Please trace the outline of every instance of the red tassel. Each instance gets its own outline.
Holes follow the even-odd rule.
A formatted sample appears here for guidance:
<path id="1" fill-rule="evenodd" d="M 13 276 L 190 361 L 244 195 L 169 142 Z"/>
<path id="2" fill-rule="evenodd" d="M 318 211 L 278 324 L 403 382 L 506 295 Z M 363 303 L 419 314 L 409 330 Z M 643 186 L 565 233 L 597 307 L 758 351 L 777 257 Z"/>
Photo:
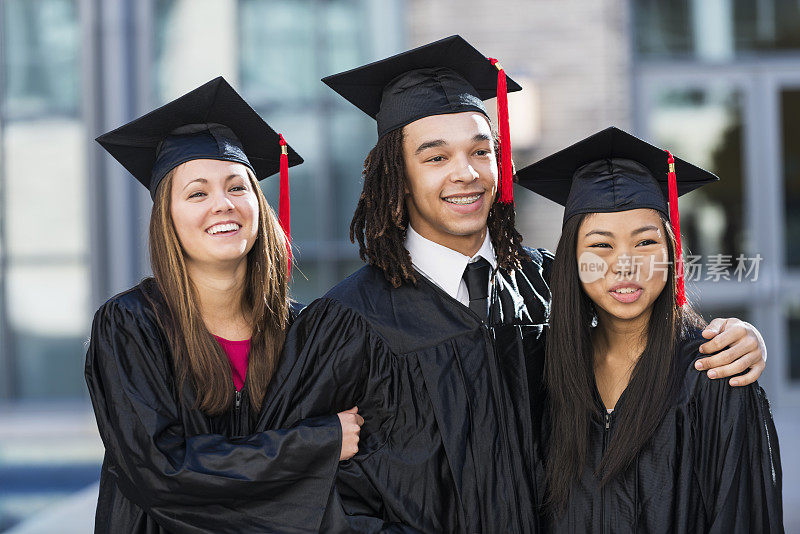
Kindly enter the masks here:
<path id="1" fill-rule="evenodd" d="M 675 236 L 677 249 L 676 252 L 676 298 L 678 307 L 682 307 L 686 303 L 685 290 L 684 269 L 681 240 L 680 226 L 678 204 L 677 182 L 676 178 L 674 158 L 670 152 L 666 151 L 668 155 L 668 182 L 669 198 L 670 220 L 673 232 Z"/>
<path id="2" fill-rule="evenodd" d="M 291 243 L 291 235 L 290 222 L 291 218 L 290 211 L 290 202 L 288 172 L 288 151 L 287 144 L 282 135 L 279 134 L 280 139 L 279 143 L 281 148 L 280 163 L 279 206 L 279 222 L 282 228 L 286 238 L 286 244 L 288 255 L 290 273 L 291 271 L 292 258 Z"/>
<path id="3" fill-rule="evenodd" d="M 488 58 L 493 65 L 498 69 L 497 94 L 497 110 L 498 130 L 500 139 L 499 198 L 499 202 L 509 204 L 514 204 L 513 191 L 513 167 L 511 158 L 510 135 L 507 89 L 507 84 L 505 71 L 499 63 L 497 59 L 492 58 Z"/>

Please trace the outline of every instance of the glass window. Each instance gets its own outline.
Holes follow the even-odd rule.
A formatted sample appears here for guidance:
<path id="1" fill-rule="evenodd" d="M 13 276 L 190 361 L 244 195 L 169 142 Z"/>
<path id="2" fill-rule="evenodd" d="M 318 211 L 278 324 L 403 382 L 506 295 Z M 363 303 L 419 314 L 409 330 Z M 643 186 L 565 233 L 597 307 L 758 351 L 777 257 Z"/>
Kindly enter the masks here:
<path id="1" fill-rule="evenodd" d="M 36 262 L 12 262 L 7 275 L 7 297 L 10 324 L 14 332 L 17 377 L 16 385 L 18 398 L 85 397 L 85 384 L 83 376 L 83 366 L 86 350 L 84 343 L 88 338 L 88 329 L 91 318 L 89 311 L 90 278 L 85 262 L 76 261 L 71 263 L 61 260 L 49 265 Z"/>
<path id="2" fill-rule="evenodd" d="M 293 101 L 312 98 L 322 90 L 319 73 L 320 68 L 316 50 L 318 46 L 316 29 L 317 21 L 323 22 L 324 18 L 317 18 L 316 9 L 319 3 L 311 0 L 297 0 L 290 2 L 267 0 L 243 0 L 239 3 L 241 28 L 240 37 L 240 66 L 243 91 L 255 101 L 265 100 L 276 101 Z"/>
<path id="3" fill-rule="evenodd" d="M 734 0 L 735 32 L 737 50 L 744 51 L 755 51 L 800 49 L 800 3 L 795 0 Z"/>
<path id="4" fill-rule="evenodd" d="M 88 225 L 86 205 L 86 181 L 83 158 L 85 130 L 78 121 L 59 119 L 15 122 L 7 123 L 4 132 L 4 155 L 5 198 L 2 207 L 7 239 L 6 308 L 16 366 L 15 396 L 23 398 L 61 397 L 65 396 L 80 397 L 85 393 L 81 362 L 85 353 L 83 342 L 87 337 L 91 315 L 89 310 L 90 280 L 88 260 Z"/>
<path id="5" fill-rule="evenodd" d="M 6 117 L 23 116 L 46 113 L 73 114 L 78 112 L 80 87 L 79 48 L 80 35 L 77 0 L 6 0 L 0 4 L 3 10 L 2 42 L 5 65 L 6 100 L 3 104 L 3 113 Z"/>
<path id="6" fill-rule="evenodd" d="M 800 88 L 782 90 L 780 94 L 780 116 L 782 136 L 782 169 L 784 178 L 785 196 L 785 210 L 786 224 L 785 228 L 786 258 L 787 264 L 792 267 L 800 267 L 800 120 Z"/>
<path id="7" fill-rule="evenodd" d="M 350 69 L 363 62 L 365 45 L 363 29 L 366 23 L 364 14 L 366 10 L 356 1 L 341 1 L 327 2 L 322 4 L 325 13 L 323 20 L 325 25 L 326 41 L 329 45 L 325 47 L 325 55 L 326 71 L 323 76 Z M 323 88 L 328 95 L 333 94 L 328 88 Z"/>
<path id="8" fill-rule="evenodd" d="M 87 184 L 84 159 L 86 132 L 80 121 L 68 118 L 42 119 L 7 122 L 3 134 L 5 192 L 4 217 L 8 252 L 12 259 L 48 256 L 78 257 L 88 252 L 87 190 Z"/>
<path id="9" fill-rule="evenodd" d="M 636 52 L 644 57 L 651 58 L 688 56 L 714 60 L 728 60 L 736 54 L 744 55 L 756 52 L 800 50 L 800 4 L 795 0 L 678 0 L 671 2 L 655 0 L 635 0 L 634 6 Z"/>
<path id="10" fill-rule="evenodd" d="M 153 84 L 158 105 L 169 101 L 167 85 L 168 79 L 172 77 L 167 66 L 169 62 L 170 50 L 175 31 L 173 22 L 176 16 L 176 0 L 153 0 L 154 37 L 153 41 L 154 69 L 156 73 Z"/>
<path id="11" fill-rule="evenodd" d="M 680 55 L 690 55 L 694 48 L 694 41 L 691 29 L 691 0 L 678 0 L 668 3 L 658 0 L 635 0 L 634 21 L 636 51 L 640 54 L 649 57 L 658 57 Z"/>
<path id="12" fill-rule="evenodd" d="M 237 0 L 220 0 L 199 3 L 194 0 L 155 0 L 153 12 L 155 37 L 147 37 L 154 42 L 151 83 L 155 95 L 149 105 L 144 105 L 141 111 L 145 111 L 175 98 L 222 74 L 237 87 L 238 46 Z"/>
<path id="13" fill-rule="evenodd" d="M 365 114 L 357 114 L 345 111 L 335 113 L 332 118 L 332 132 L 330 136 L 333 177 L 333 196 L 340 215 L 337 219 L 337 224 L 333 238 L 341 240 L 349 241 L 349 231 L 351 219 L 361 192 L 363 183 L 362 179 L 363 161 L 375 142 L 375 122 Z"/>
<path id="14" fill-rule="evenodd" d="M 649 129 L 654 143 L 671 151 L 677 156 L 712 172 L 720 177 L 720 181 L 680 197 L 680 219 L 684 253 L 703 256 L 701 263 L 707 265 L 713 255 L 730 256 L 733 265 L 738 257 L 746 251 L 745 226 L 742 201 L 743 189 L 743 144 L 742 99 L 738 91 L 729 87 L 672 89 L 659 87 L 654 96 L 654 108 L 648 116 Z"/>

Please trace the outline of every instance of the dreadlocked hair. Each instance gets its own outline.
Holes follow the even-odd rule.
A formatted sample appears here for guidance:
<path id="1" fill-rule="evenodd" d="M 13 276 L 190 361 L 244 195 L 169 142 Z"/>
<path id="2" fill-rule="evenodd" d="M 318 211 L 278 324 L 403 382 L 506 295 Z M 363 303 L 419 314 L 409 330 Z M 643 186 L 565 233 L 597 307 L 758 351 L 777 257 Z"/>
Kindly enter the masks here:
<path id="1" fill-rule="evenodd" d="M 404 282 L 416 284 L 417 280 L 410 256 L 404 245 L 408 220 L 408 213 L 405 203 L 405 166 L 403 154 L 403 131 L 401 127 L 381 137 L 365 159 L 363 174 L 363 188 L 350 227 L 350 239 L 352 243 L 358 242 L 360 259 L 382 270 L 386 278 L 396 288 Z M 497 256 L 498 265 L 505 270 L 513 270 L 521 267 L 521 262 L 530 259 L 521 247 L 522 237 L 515 227 L 515 210 L 513 204 L 502 204 L 497 201 L 497 196 L 489 213 L 487 223 L 488 231 Z M 494 135 L 495 154 L 499 155 L 499 139 Z"/>

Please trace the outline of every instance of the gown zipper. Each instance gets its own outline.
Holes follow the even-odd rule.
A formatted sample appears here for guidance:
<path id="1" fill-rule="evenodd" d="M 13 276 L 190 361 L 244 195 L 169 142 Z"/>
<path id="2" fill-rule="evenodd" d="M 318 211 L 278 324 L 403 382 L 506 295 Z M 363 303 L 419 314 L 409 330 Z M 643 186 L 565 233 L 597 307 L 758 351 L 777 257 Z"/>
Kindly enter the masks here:
<path id="1" fill-rule="evenodd" d="M 242 396 L 241 390 L 236 390 L 235 395 L 235 400 L 234 423 L 237 435 L 239 435 L 242 433 L 240 427 L 240 411 Z"/>
<path id="2" fill-rule="evenodd" d="M 604 534 L 611 532 L 610 525 L 611 514 L 608 508 L 608 500 L 606 497 L 607 489 L 607 485 L 601 488 L 601 502 L 602 530 Z M 611 414 L 606 411 L 604 415 L 603 447 L 603 455 L 605 454 L 608 444 L 610 432 Z"/>

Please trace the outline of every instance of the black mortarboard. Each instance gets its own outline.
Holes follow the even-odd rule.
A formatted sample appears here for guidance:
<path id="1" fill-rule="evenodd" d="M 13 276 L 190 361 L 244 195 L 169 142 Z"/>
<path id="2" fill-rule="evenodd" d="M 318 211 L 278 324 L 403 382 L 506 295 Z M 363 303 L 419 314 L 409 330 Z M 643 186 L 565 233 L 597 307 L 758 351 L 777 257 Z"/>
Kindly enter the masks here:
<path id="1" fill-rule="evenodd" d="M 520 185 L 564 206 L 564 222 L 577 214 L 617 212 L 643 208 L 655 209 L 669 217 L 677 243 L 677 298 L 679 306 L 685 302 L 678 202 L 678 197 L 704 185 L 720 180 L 717 176 L 692 164 L 673 156 L 667 151 L 654 146 L 616 127 L 610 127 L 518 171 L 517 175 Z"/>
<path id="2" fill-rule="evenodd" d="M 510 146 L 508 132 L 507 92 L 520 91 L 521 87 L 507 76 L 497 61 L 486 57 L 457 34 L 426 45 L 341 73 L 323 78 L 324 83 L 377 121 L 379 137 L 424 117 L 435 115 L 473 111 L 488 115 L 482 100 L 498 97 L 498 117 L 501 147 L 501 201 L 512 201 Z M 504 176 L 508 176 L 506 188 L 503 189 Z"/>
<path id="3" fill-rule="evenodd" d="M 379 136 L 424 117 L 433 115 L 471 111 L 487 113 L 482 101 L 497 96 L 498 69 L 486 57 L 457 34 L 426 45 L 341 73 L 325 77 L 322 81 L 358 108 L 377 120 Z M 519 91 L 522 87 L 507 77 L 507 92 Z"/>
<path id="4" fill-rule="evenodd" d="M 668 176 L 668 152 L 652 145 L 616 127 L 609 127 L 518 171 L 519 184 L 565 207 L 564 221 L 577 214 L 585 213 L 625 211 L 640 208 L 652 208 L 670 217 L 667 201 L 669 197 Z M 681 159 L 674 157 L 677 192 L 679 196 L 719 179 L 715 175 Z"/>
<path id="5" fill-rule="evenodd" d="M 260 180 L 278 172 L 280 166 L 281 138 L 222 77 L 218 77 L 167 104 L 112 131 L 99 136 L 96 140 L 139 181 L 149 189 L 152 197 L 164 176 L 177 165 L 195 159 L 216 159 L 241 163 L 249 167 Z M 302 158 L 287 145 L 288 167 L 302 163 Z"/>

